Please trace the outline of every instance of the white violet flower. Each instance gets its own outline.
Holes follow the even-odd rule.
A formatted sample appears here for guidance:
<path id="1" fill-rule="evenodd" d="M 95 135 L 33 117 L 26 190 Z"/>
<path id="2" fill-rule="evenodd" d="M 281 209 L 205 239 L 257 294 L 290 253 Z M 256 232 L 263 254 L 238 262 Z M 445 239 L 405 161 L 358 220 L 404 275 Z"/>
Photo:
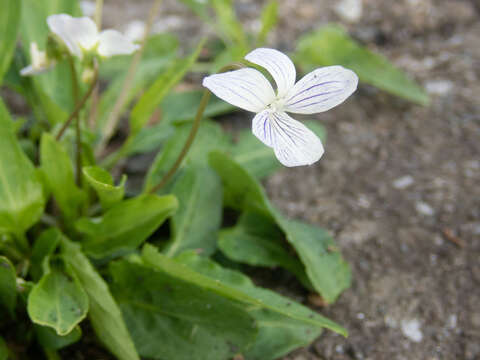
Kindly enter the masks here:
<path id="1" fill-rule="evenodd" d="M 273 148 L 275 155 L 282 164 L 288 167 L 314 164 L 325 152 L 319 137 L 298 121 L 291 117 L 286 113 L 311 114 L 327 111 L 346 100 L 357 89 L 358 77 L 354 72 L 339 66 L 330 66 L 317 69 L 306 75 L 296 83 L 296 71 L 293 62 L 284 54 L 274 49 L 258 48 L 246 55 L 245 59 L 266 69 L 272 76 L 277 86 L 276 93 L 265 76 L 257 70 L 252 68 L 246 68 L 212 75 L 204 78 L 203 84 L 218 97 L 245 110 L 256 113 L 252 125 L 253 134 L 266 145 Z"/>
<path id="2" fill-rule="evenodd" d="M 52 33 L 58 37 L 65 45 L 71 54 L 83 59 L 83 53 L 94 51 L 102 57 L 110 57 L 116 55 L 122 55 L 131 54 L 140 47 L 125 36 L 116 30 L 106 30 L 99 32 L 95 23 L 92 19 L 85 17 L 75 18 L 67 14 L 50 15 L 47 19 L 47 23 Z"/>
<path id="3" fill-rule="evenodd" d="M 55 63 L 55 61 L 48 58 L 47 53 L 44 51 L 39 50 L 38 46 L 36 42 L 32 42 L 30 45 L 30 49 L 31 65 L 24 68 L 19 72 L 23 76 L 29 76 L 39 74 L 51 68 Z"/>

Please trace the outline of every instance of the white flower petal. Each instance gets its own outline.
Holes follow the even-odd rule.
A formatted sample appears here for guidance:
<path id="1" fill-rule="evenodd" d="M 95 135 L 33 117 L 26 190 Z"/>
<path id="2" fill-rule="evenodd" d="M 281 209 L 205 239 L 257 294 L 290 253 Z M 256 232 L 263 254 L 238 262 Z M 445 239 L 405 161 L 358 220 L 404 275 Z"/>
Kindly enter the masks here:
<path id="1" fill-rule="evenodd" d="M 100 33 L 100 39 L 99 46 L 97 50 L 99 54 L 104 57 L 108 57 L 116 55 L 127 55 L 132 53 L 139 49 L 139 45 L 133 43 L 131 40 L 121 33 L 115 30 L 105 30 Z"/>
<path id="2" fill-rule="evenodd" d="M 288 56 L 277 50 L 266 48 L 259 48 L 254 50 L 245 56 L 245 59 L 266 69 L 273 77 L 277 85 L 277 96 L 282 97 L 294 86 L 296 78 L 296 71 L 293 63 Z"/>
<path id="3" fill-rule="evenodd" d="M 243 68 L 238 70 L 212 75 L 203 79 L 203 85 L 213 92 L 216 96 L 229 103 L 248 111 L 255 112 L 259 112 L 263 110 L 275 100 L 275 94 L 273 88 L 267 79 L 257 70 L 249 68 Z"/>
<path id="4" fill-rule="evenodd" d="M 344 101 L 356 90 L 358 82 L 358 76 L 352 71 L 339 66 L 330 66 L 328 67 L 320 68 L 313 71 L 306 75 L 299 81 L 295 85 L 288 93 L 285 98 L 284 110 L 288 112 L 306 114 L 318 113 L 329 110 Z"/>
<path id="5" fill-rule="evenodd" d="M 323 146 L 319 138 L 310 130 L 302 124 L 283 112 L 273 112 L 269 110 L 265 110 L 255 116 L 252 123 L 252 132 L 257 137 L 265 144 L 273 148 L 276 156 L 281 163 L 288 167 L 307 165 L 313 164 L 320 159 L 324 152 Z"/>
<path id="6" fill-rule="evenodd" d="M 56 15 L 52 15 L 47 18 L 47 23 L 51 31 L 63 41 L 71 53 L 76 56 L 82 57 L 82 49 L 88 51 L 93 49 L 98 43 L 98 32 L 97 27 L 93 20 L 87 17 L 75 18 L 67 14 L 58 14 Z"/>

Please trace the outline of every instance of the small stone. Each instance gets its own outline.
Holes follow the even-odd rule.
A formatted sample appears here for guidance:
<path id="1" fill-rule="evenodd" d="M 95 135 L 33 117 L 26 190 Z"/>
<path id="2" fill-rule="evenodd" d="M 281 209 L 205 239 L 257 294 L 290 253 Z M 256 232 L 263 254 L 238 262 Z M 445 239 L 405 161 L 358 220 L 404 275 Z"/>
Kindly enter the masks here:
<path id="1" fill-rule="evenodd" d="M 416 207 L 417 212 L 422 215 L 429 216 L 433 216 L 435 213 L 434 209 L 428 204 L 424 202 L 420 201 L 421 202 L 417 202 Z"/>
<path id="2" fill-rule="evenodd" d="M 404 189 L 408 187 L 414 183 L 414 180 L 412 176 L 408 175 L 404 176 L 403 176 L 397 179 L 393 182 L 393 187 L 397 189 Z"/>
<path id="3" fill-rule="evenodd" d="M 423 335 L 420 328 L 420 322 L 416 319 L 413 319 L 409 320 L 402 320 L 401 323 L 401 329 L 403 334 L 409 339 L 414 342 L 418 343 L 422 341 L 423 337 Z"/>
<path id="4" fill-rule="evenodd" d="M 446 95 L 451 92 L 454 86 L 453 82 L 452 82 L 448 80 L 434 80 L 426 82 L 425 87 L 427 92 L 432 95 Z"/>
<path id="5" fill-rule="evenodd" d="M 344 349 L 342 345 L 338 344 L 340 345 L 337 345 L 335 346 L 335 350 L 337 353 L 342 354 L 344 353 Z"/>
<path id="6" fill-rule="evenodd" d="M 455 329 L 457 326 L 457 315 L 453 314 L 451 315 L 450 315 L 447 321 L 447 327 L 451 329 Z"/>
<path id="7" fill-rule="evenodd" d="M 346 21 L 354 23 L 359 21 L 362 17 L 363 7 L 362 0 L 342 0 L 336 5 L 334 9 L 337 15 Z"/>

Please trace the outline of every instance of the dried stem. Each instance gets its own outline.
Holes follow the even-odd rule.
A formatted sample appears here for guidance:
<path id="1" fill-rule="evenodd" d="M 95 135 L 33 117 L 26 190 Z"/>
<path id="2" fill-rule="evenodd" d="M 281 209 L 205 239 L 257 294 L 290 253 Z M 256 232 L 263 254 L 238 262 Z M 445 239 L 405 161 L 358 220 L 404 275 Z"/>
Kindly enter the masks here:
<path id="1" fill-rule="evenodd" d="M 123 108 L 127 100 L 129 92 L 133 85 L 135 73 L 142 57 L 154 20 L 158 12 L 162 0 L 156 0 L 149 12 L 149 15 L 146 26 L 140 49 L 135 53 L 125 78 L 121 92 L 107 120 L 105 127 L 105 133 L 103 138 L 97 148 L 97 154 L 101 155 L 103 152 L 106 145 L 115 132 L 118 125 Z"/>
<path id="2" fill-rule="evenodd" d="M 209 90 L 205 89 L 196 114 L 190 133 L 177 159 L 170 169 L 163 177 L 158 184 L 149 190 L 149 193 L 155 193 L 165 185 L 168 183 L 180 166 L 183 160 L 187 154 L 195 138 L 199 128 L 202 117 L 208 103 L 211 94 Z M 226 66 L 219 70 L 219 73 L 240 68 L 244 66 L 238 63 L 234 63 Z"/>
<path id="3" fill-rule="evenodd" d="M 71 123 L 76 117 L 79 113 L 92 93 L 98 79 L 98 67 L 99 66 L 95 65 L 94 73 L 94 77 L 90 86 L 88 90 L 77 104 L 67 120 L 62 127 L 57 135 L 56 140 L 59 141 L 62 137 L 64 133 Z"/>

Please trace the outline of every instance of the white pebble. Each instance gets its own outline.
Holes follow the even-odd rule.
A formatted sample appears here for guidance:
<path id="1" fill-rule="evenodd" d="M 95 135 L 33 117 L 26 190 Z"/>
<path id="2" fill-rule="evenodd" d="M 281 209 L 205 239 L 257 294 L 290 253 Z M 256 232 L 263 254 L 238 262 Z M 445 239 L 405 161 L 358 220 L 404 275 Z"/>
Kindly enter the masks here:
<path id="1" fill-rule="evenodd" d="M 399 178 L 394 181 L 393 182 L 393 187 L 397 189 L 404 189 L 408 187 L 414 183 L 414 179 L 412 176 L 408 175 L 407 175 Z"/>
<path id="2" fill-rule="evenodd" d="M 420 328 L 420 323 L 417 319 L 413 319 L 411 320 L 402 320 L 401 323 L 401 329 L 403 334 L 409 339 L 414 342 L 421 342 L 423 338 L 423 335 Z"/>
<path id="3" fill-rule="evenodd" d="M 425 87 L 427 92 L 432 95 L 445 95 L 451 92 L 454 86 L 453 82 L 452 82 L 448 80 L 434 80 L 426 82 Z"/>
<path id="4" fill-rule="evenodd" d="M 362 0 L 342 0 L 336 5 L 334 9 L 338 16 L 345 20 L 349 22 L 358 22 L 362 16 L 363 8 Z"/>
<path id="5" fill-rule="evenodd" d="M 421 202 L 417 202 L 416 207 L 417 212 L 422 215 L 429 216 L 433 216 L 435 213 L 434 209 L 428 204 L 420 201 Z"/>

